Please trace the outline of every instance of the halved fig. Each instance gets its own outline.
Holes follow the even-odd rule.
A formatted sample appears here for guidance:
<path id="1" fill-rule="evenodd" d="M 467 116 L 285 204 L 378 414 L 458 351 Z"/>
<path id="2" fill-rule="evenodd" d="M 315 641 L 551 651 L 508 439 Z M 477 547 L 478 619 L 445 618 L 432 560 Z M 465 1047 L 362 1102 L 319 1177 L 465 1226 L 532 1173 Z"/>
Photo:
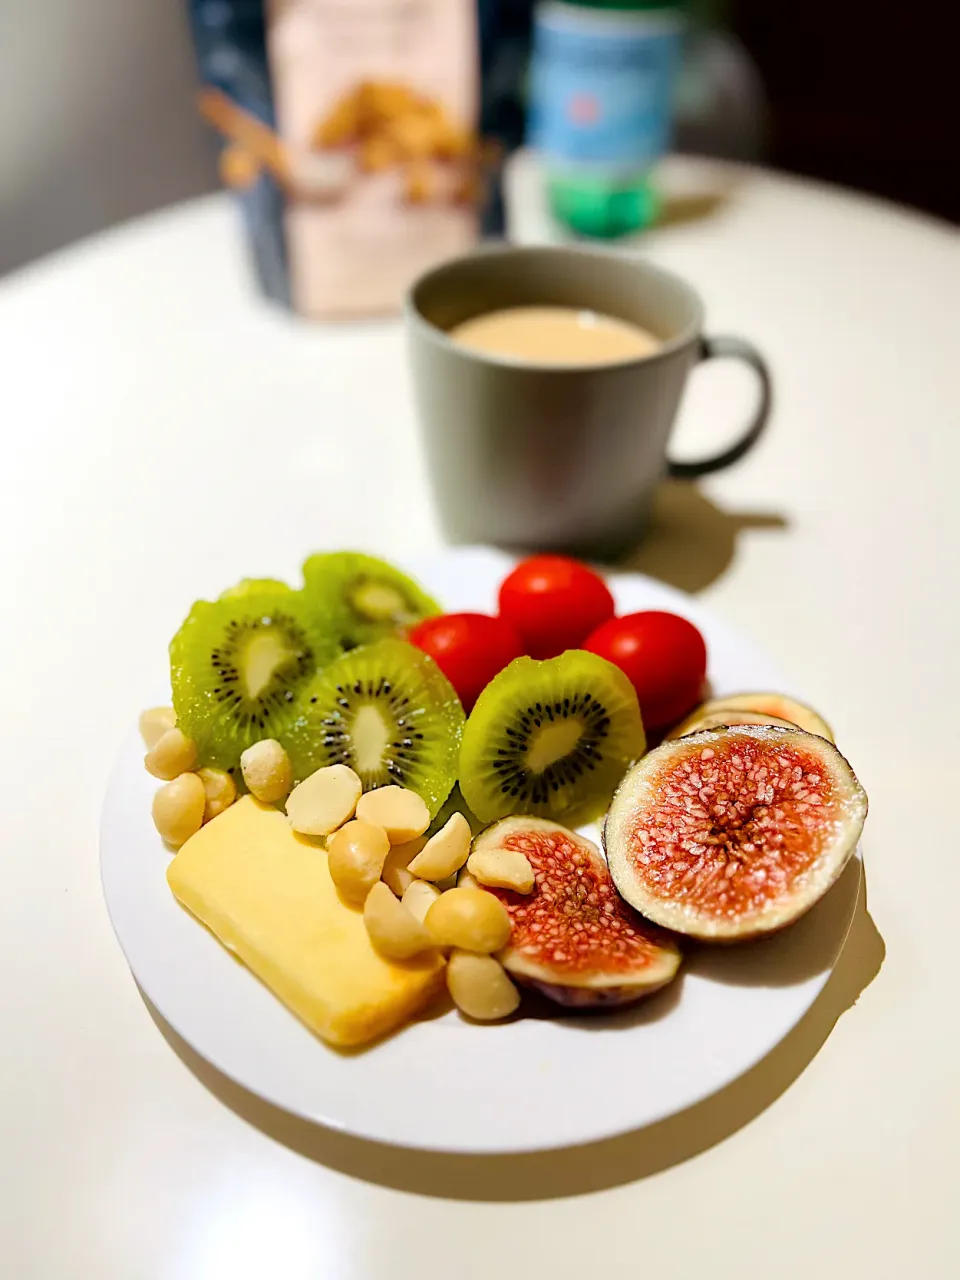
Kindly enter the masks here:
<path id="1" fill-rule="evenodd" d="M 503 965 L 518 982 L 534 988 L 553 1001 L 572 1008 L 608 1007 L 630 1003 L 666 985 L 677 973 L 681 955 L 675 943 L 639 917 L 617 894 L 602 856 L 594 844 L 555 822 L 536 817 L 511 816 L 491 826 L 474 841 L 475 853 L 505 850 L 524 854 L 535 872 L 535 885 L 529 895 L 492 887 L 486 889 L 500 899 L 510 915 L 512 930 L 509 946 L 498 955 Z"/>
<path id="2" fill-rule="evenodd" d="M 672 730 L 668 736 L 668 740 L 674 740 L 702 730 L 745 724 L 772 725 L 785 728 L 796 728 L 795 723 L 770 715 L 747 710 L 739 710 L 732 708 L 722 708 L 709 712 L 700 707 Z"/>
<path id="3" fill-rule="evenodd" d="M 661 745 L 628 770 L 615 796 L 605 823 L 604 840 L 610 872 L 622 896 L 647 918 L 678 933 L 709 941 L 743 940 L 774 932 L 802 916 L 833 885 L 855 848 L 867 813 L 867 797 L 845 758 L 824 738 L 793 728 L 745 725 L 696 733 Z"/>
<path id="4" fill-rule="evenodd" d="M 793 724 L 806 731 L 823 737 L 832 742 L 836 741 L 833 732 L 827 722 L 810 706 L 784 694 L 772 692 L 756 692 L 730 695 L 713 699 L 705 703 L 698 709 L 699 713 L 707 714 L 734 709 L 738 711 L 749 711 L 775 717 Z"/>

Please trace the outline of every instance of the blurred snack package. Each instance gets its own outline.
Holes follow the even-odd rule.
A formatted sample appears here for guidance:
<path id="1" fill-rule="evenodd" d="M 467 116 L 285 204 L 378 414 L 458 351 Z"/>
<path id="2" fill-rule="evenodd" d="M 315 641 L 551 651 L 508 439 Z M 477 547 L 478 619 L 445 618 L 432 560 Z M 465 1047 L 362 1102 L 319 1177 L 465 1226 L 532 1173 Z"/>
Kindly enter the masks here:
<path id="1" fill-rule="evenodd" d="M 220 175 L 241 203 L 262 289 L 308 317 L 342 317 L 396 311 L 411 279 L 435 262 L 468 250 L 481 233 L 497 233 L 499 147 L 478 141 L 481 100 L 479 31 L 496 41 L 485 3 L 474 0 L 192 0 L 190 10 L 201 75 L 200 111 L 223 140 Z"/>
<path id="2" fill-rule="evenodd" d="M 267 65 L 263 0 L 187 0 L 202 90 L 199 96 L 200 111 L 222 141 L 220 177 L 236 194 L 254 272 L 261 292 L 278 303 L 288 305 L 290 297 L 283 226 L 283 194 L 273 173 L 256 158 L 256 151 L 241 142 L 243 124 L 263 129 L 263 138 L 275 138 L 273 104 Z"/>

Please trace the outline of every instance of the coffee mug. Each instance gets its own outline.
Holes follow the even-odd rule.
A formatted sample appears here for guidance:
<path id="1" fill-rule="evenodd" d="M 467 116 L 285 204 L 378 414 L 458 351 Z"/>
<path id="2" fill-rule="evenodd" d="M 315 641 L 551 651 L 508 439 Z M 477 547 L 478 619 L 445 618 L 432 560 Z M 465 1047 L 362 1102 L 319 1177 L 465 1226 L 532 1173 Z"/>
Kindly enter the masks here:
<path id="1" fill-rule="evenodd" d="M 759 438 L 769 416 L 772 383 L 764 359 L 750 343 L 737 337 L 705 337 L 702 333 L 703 305 L 696 291 L 678 277 L 637 258 L 599 250 L 559 247 L 492 247 L 443 264 L 424 274 L 408 291 L 405 308 L 417 407 L 441 525 L 449 541 L 568 551 L 599 559 L 615 558 L 635 546 L 643 532 L 656 486 L 664 476 L 695 477 L 724 468 L 741 459 Z M 612 316 L 652 332 L 662 343 L 652 354 L 604 365 L 545 365 L 472 351 L 447 336 L 456 325 L 484 313 L 519 306 L 566 306 Z M 675 462 L 668 457 L 668 440 L 689 371 L 698 361 L 731 356 L 748 362 L 759 378 L 759 399 L 751 421 L 736 443 L 701 461 Z"/>

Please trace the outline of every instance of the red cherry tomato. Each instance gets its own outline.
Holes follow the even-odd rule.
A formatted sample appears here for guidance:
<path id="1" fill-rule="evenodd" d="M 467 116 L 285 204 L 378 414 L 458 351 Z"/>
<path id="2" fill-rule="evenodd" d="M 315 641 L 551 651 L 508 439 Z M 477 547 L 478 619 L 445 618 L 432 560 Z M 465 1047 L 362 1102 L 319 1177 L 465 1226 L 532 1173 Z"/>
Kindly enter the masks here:
<path id="1" fill-rule="evenodd" d="M 617 665 L 629 678 L 637 693 L 645 726 L 653 730 L 673 725 L 699 701 L 707 664 L 706 647 L 701 633 L 686 619 L 667 612 L 652 611 L 636 613 L 606 622 L 589 637 L 583 647 Z"/>
<path id="2" fill-rule="evenodd" d="M 409 635 L 410 642 L 432 657 L 453 686 L 460 698 L 465 710 L 469 711 L 485 686 L 510 662 L 525 653 L 521 641 L 509 623 L 501 618 L 477 613 L 461 613 L 428 618 L 417 625 Z"/>
<path id="3" fill-rule="evenodd" d="M 515 628 L 530 656 L 539 659 L 554 657 L 565 650 L 580 647 L 587 636 L 614 613 L 613 597 L 602 578 L 578 561 L 554 555 L 538 555 L 523 561 L 504 579 L 499 592 L 500 614 Z"/>

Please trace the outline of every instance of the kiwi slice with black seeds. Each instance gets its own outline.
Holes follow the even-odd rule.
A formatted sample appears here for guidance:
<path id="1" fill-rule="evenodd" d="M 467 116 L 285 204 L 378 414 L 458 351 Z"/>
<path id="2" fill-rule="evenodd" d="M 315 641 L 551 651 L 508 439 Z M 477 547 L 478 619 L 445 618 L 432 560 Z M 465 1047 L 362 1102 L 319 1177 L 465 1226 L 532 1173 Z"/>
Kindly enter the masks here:
<path id="1" fill-rule="evenodd" d="M 298 781 L 325 765 L 346 764 L 357 772 L 366 791 L 385 785 L 401 785 L 419 793 L 434 817 L 455 783 L 464 713 L 455 691 L 433 660 L 410 644 L 392 637 L 344 653 L 309 684 L 300 702 L 300 713 L 284 739 Z"/>
<path id="2" fill-rule="evenodd" d="M 383 560 L 357 552 L 337 552 L 312 555 L 303 565 L 304 590 L 319 625 L 334 630 L 342 648 L 348 650 L 386 636 L 404 634 L 424 618 L 441 613 L 440 606 L 411 578 Z"/>
<path id="3" fill-rule="evenodd" d="M 513 661 L 483 690 L 464 728 L 458 780 L 466 803 L 481 821 L 488 822 L 516 813 L 546 816 L 569 826 L 595 819 L 605 811 L 628 765 L 645 751 L 645 738 L 637 696 L 625 674 L 604 659 L 586 651 L 572 650 L 542 662 L 524 656 Z"/>
<path id="4" fill-rule="evenodd" d="M 198 743 L 200 763 L 231 770 L 239 781 L 239 756 L 246 747 L 265 737 L 282 738 L 296 717 L 298 696 L 320 668 L 340 652 L 334 637 L 315 628 L 303 594 L 275 580 L 246 580 L 229 589 L 216 601 L 197 601 L 170 644 L 172 693 L 178 726 Z"/>

